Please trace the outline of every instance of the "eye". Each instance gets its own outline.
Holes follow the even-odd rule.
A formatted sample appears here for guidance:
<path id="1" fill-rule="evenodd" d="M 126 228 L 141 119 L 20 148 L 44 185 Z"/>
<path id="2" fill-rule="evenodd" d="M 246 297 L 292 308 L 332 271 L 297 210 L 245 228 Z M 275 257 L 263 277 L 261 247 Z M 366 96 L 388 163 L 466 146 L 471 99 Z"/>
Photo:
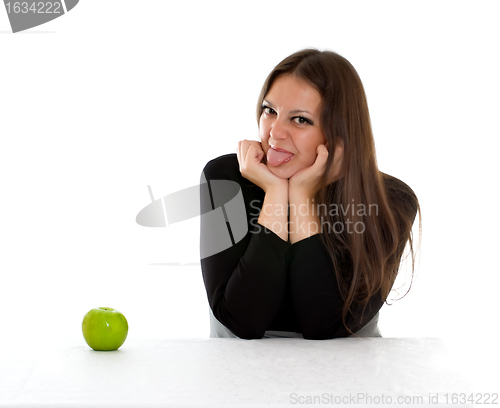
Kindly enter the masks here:
<path id="1" fill-rule="evenodd" d="M 304 124 L 308 124 L 312 125 L 313 123 L 313 122 L 306 118 L 301 116 L 296 116 L 298 117 L 293 117 L 292 120 L 296 122 L 295 123 L 303 125 Z"/>
<path id="2" fill-rule="evenodd" d="M 267 114 L 268 114 L 272 115 L 277 113 L 270 107 L 265 105 L 264 105 L 262 107 L 263 112 Z"/>

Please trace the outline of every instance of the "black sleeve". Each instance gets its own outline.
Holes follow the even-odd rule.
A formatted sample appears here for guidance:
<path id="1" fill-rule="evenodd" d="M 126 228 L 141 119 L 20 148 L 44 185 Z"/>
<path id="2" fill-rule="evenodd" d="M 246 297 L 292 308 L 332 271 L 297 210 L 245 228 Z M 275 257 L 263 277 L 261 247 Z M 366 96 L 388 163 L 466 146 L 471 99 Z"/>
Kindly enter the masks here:
<path id="1" fill-rule="evenodd" d="M 280 307 L 284 295 L 286 280 L 286 254 L 291 244 L 283 241 L 278 235 L 257 223 L 258 214 L 250 214 L 250 200 L 252 193 L 239 172 L 233 165 L 234 161 L 216 160 L 208 163 L 203 170 L 201 186 L 206 182 L 209 190 L 201 188 L 201 244 L 219 238 L 211 233 L 209 224 L 204 222 L 203 213 L 210 209 L 215 209 L 222 204 L 211 196 L 210 184 L 215 184 L 214 180 L 234 180 L 240 185 L 245 201 L 245 210 L 239 214 L 247 219 L 248 231 L 245 237 L 232 245 L 223 251 L 201 259 L 202 272 L 209 304 L 215 317 L 225 326 L 238 337 L 247 339 L 262 338 L 269 325 L 275 317 Z"/>
<path id="2" fill-rule="evenodd" d="M 332 261 L 321 240 L 320 235 L 313 235 L 292 245 L 291 252 L 291 262 L 289 275 L 291 292 L 295 311 L 304 339 L 328 339 L 340 337 L 346 337 L 351 334 L 344 326 L 341 316 L 344 303 L 340 293 Z M 354 314 L 347 314 L 346 323 L 353 333 L 360 329 L 373 318 L 384 303 L 379 297 L 373 296 L 363 314 L 363 320 L 359 321 L 359 311 L 354 310 Z M 340 267 L 350 268 L 351 264 L 345 261 Z"/>

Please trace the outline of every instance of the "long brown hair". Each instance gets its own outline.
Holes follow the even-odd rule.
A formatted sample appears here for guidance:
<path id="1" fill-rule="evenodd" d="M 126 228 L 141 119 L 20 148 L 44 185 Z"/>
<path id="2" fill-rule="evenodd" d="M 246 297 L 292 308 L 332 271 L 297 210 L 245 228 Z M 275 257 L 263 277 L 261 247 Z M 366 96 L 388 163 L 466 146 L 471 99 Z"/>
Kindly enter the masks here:
<path id="1" fill-rule="evenodd" d="M 321 238 L 332 260 L 340 291 L 344 300 L 342 315 L 343 324 L 351 334 L 362 327 L 363 314 L 370 298 L 377 296 L 386 301 L 398 273 L 403 252 L 408 242 L 411 253 L 413 282 L 415 255 L 412 228 L 415 217 L 420 208 L 416 195 L 406 184 L 393 177 L 379 171 L 375 153 L 375 147 L 368 107 L 364 88 L 357 72 L 348 60 L 334 52 L 305 49 L 292 54 L 277 65 L 266 79 L 259 97 L 257 108 L 257 121 L 262 114 L 262 102 L 276 79 L 282 75 L 291 74 L 307 82 L 319 91 L 322 98 L 320 122 L 330 151 L 321 189 L 316 196 L 322 227 Z M 340 141 L 344 145 L 342 178 L 330 185 L 326 185 L 327 176 L 333 164 L 335 147 Z M 353 264 L 351 268 L 342 270 L 339 266 L 347 261 Z M 345 320 L 349 312 L 354 324 L 347 325 Z M 421 238 L 421 215 L 419 221 L 419 238 Z M 354 310 L 361 310 L 357 317 Z"/>

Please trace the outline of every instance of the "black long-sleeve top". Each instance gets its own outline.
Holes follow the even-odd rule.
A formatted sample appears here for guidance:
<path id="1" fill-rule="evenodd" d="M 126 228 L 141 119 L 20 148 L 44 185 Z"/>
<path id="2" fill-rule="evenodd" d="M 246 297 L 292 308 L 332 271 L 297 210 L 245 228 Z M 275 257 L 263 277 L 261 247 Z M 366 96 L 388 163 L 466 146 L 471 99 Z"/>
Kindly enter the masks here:
<path id="1" fill-rule="evenodd" d="M 231 237 L 233 244 L 223 251 L 201 259 L 202 272 L 210 307 L 216 319 L 238 337 L 246 339 L 261 339 L 267 330 L 301 333 L 305 339 L 325 339 L 350 336 L 341 319 L 343 301 L 338 286 L 332 261 L 318 234 L 292 244 L 283 240 L 272 231 L 257 223 L 265 194 L 263 190 L 241 175 L 236 154 L 227 154 L 211 161 L 204 167 L 201 184 L 209 187 L 201 192 L 202 214 L 222 203 L 215 203 L 210 187 L 214 180 L 231 180 L 238 184 L 243 195 L 245 213 L 248 230 L 244 238 L 238 241 Z M 369 301 L 361 322 L 355 316 L 348 314 L 345 322 L 354 332 L 360 329 L 375 316 L 386 300 L 374 295 Z M 201 245 L 219 237 L 210 232 L 202 221 Z M 395 178 L 391 178 L 391 183 L 396 183 L 413 193 L 407 185 Z M 341 267 L 350 268 L 351 263 L 347 260 Z"/>

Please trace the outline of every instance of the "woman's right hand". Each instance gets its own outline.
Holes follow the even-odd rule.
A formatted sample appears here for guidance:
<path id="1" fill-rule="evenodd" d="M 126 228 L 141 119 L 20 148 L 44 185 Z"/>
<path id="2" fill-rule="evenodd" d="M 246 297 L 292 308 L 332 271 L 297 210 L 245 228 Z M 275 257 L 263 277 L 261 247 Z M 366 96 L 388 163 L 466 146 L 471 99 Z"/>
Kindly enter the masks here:
<path id="1" fill-rule="evenodd" d="M 288 180 L 280 178 L 272 173 L 262 161 L 265 157 L 261 143 L 257 141 L 247 140 L 246 139 L 238 142 L 237 153 L 237 157 L 239 164 L 239 170 L 243 176 L 261 188 L 266 192 L 270 189 L 276 187 L 288 187 Z"/>

